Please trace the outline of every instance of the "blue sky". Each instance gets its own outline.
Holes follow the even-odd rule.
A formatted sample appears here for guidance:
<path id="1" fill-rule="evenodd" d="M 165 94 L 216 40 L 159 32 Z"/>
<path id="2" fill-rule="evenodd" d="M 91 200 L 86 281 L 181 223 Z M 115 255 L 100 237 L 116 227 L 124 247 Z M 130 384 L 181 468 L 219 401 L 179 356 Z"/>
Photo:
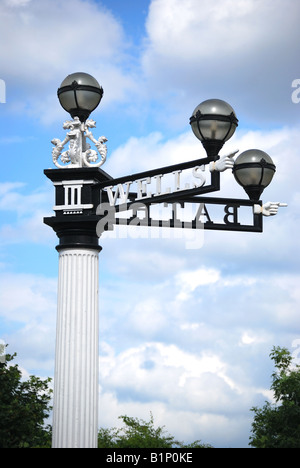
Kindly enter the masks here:
<path id="1" fill-rule="evenodd" d="M 17 356 L 25 375 L 53 376 L 55 339 L 57 272 L 56 238 L 42 218 L 53 214 L 54 190 L 42 170 L 52 167 L 51 139 L 64 137 L 63 123 L 68 117 L 58 103 L 56 91 L 65 76 L 76 71 L 84 71 L 96 77 L 105 90 L 103 100 L 92 116 L 98 123 L 93 135 L 108 137 L 108 158 L 103 169 L 114 177 L 198 158 L 205 153 L 189 128 L 189 117 L 200 102 L 209 98 L 219 98 L 231 103 L 239 120 L 237 132 L 220 153 L 257 148 L 269 153 L 278 168 L 274 179 L 262 199 L 289 203 L 275 217 L 264 219 L 264 234 L 212 232 L 206 230 L 201 249 L 187 249 L 190 233 L 161 232 L 154 240 L 149 231 L 118 230 L 114 239 L 106 233 L 101 240 L 100 269 L 100 397 L 99 425 L 110 427 L 118 425 L 118 416 L 125 414 L 148 419 L 151 410 L 155 420 L 183 441 L 199 439 L 218 447 L 247 447 L 252 417 L 250 408 L 272 398 L 269 391 L 272 369 L 269 354 L 274 345 L 286 346 L 299 359 L 300 322 L 299 255 L 299 127 L 300 105 L 292 101 L 292 81 L 300 78 L 299 51 L 299 2 L 295 0 L 138 0 L 134 1 L 50 0 L 2 0 L 0 7 L 0 77 L 6 84 L 5 103 L 0 103 L 0 337 Z M 221 177 L 221 196 L 241 198 L 245 196 L 228 170 Z"/>

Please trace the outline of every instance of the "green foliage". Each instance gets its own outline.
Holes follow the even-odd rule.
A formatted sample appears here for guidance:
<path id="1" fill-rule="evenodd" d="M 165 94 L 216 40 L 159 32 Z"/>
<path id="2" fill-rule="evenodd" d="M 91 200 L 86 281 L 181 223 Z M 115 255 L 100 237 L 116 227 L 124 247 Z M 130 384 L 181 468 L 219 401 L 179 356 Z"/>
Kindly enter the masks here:
<path id="1" fill-rule="evenodd" d="M 286 348 L 274 347 L 270 355 L 275 364 L 275 371 L 272 375 L 272 383 L 271 388 L 273 391 L 276 404 L 272 405 L 267 401 L 262 409 L 255 407 L 251 409 L 255 414 L 252 426 L 252 432 L 249 445 L 255 448 L 300 448 L 300 365 L 292 366 L 292 357 L 290 353 Z"/>
<path id="2" fill-rule="evenodd" d="M 50 427 L 44 427 L 44 421 L 48 416 L 51 409 L 50 404 L 52 390 L 48 388 L 51 378 L 43 380 L 31 375 L 27 381 L 21 381 L 21 372 L 17 365 L 10 365 L 11 361 L 15 358 L 16 354 L 11 355 L 7 354 L 5 363 L 0 363 L 0 448 L 27 448 L 50 447 L 51 443 L 51 434 Z"/>
<path id="3" fill-rule="evenodd" d="M 150 412 L 150 420 L 149 422 L 135 418 L 126 416 L 119 416 L 123 421 L 124 425 L 121 429 L 113 428 L 110 429 L 100 428 L 98 435 L 98 448 L 173 448 L 177 447 L 184 448 L 211 448 L 210 446 L 201 444 L 201 441 L 196 441 L 189 445 L 186 445 L 178 441 L 172 436 L 165 431 L 164 427 L 154 427 L 154 420 L 152 415 Z"/>

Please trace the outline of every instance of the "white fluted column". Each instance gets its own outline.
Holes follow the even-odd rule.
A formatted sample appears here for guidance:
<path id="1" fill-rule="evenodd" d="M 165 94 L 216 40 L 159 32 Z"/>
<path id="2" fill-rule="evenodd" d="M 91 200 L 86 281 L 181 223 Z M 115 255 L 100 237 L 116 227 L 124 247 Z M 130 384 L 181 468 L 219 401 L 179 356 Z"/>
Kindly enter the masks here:
<path id="1" fill-rule="evenodd" d="M 98 261 L 99 249 L 71 248 L 64 248 L 59 251 L 58 309 L 57 316 L 56 355 L 54 385 L 53 426 L 52 448 L 97 448 L 98 412 L 98 283 Z"/>

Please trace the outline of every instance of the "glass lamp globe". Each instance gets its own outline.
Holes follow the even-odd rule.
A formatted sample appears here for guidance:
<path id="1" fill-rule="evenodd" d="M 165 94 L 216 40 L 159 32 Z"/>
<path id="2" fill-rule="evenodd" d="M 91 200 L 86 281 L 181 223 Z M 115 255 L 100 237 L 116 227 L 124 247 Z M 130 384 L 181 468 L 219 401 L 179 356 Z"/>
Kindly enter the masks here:
<path id="1" fill-rule="evenodd" d="M 255 149 L 251 149 L 244 152 L 239 155 L 236 160 L 233 169 L 233 173 L 236 180 L 245 190 L 251 200 L 258 200 L 264 190 L 271 182 L 276 171 L 276 167 L 273 162 L 273 161 L 269 155 L 263 151 Z"/>
<path id="2" fill-rule="evenodd" d="M 232 137 L 238 125 L 238 120 L 232 107 L 225 101 L 218 99 L 210 99 L 203 102 L 196 107 L 190 119 L 190 123 L 194 134 L 202 143 L 210 159 L 214 159 L 226 141 Z"/>
<path id="3" fill-rule="evenodd" d="M 77 116 L 83 123 L 88 118 L 90 114 L 99 104 L 103 95 L 103 89 L 95 78 L 87 73 L 78 72 L 68 75 L 62 82 L 57 92 L 61 106 L 74 118 Z"/>

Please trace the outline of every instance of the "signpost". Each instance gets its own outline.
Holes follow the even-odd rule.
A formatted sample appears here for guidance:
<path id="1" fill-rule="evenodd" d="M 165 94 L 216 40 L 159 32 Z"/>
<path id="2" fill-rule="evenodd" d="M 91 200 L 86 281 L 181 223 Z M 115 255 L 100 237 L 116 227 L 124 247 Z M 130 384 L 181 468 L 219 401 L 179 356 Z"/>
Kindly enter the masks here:
<path id="1" fill-rule="evenodd" d="M 74 73 L 65 79 L 58 91 L 58 96 L 63 108 L 69 112 L 73 119 L 65 122 L 64 127 L 68 132 L 65 140 L 53 139 L 52 161 L 57 168 L 44 171 L 55 187 L 54 216 L 43 219 L 56 232 L 58 239 L 59 265 L 56 357 L 54 385 L 53 432 L 53 448 L 97 448 L 98 380 L 98 275 L 99 237 L 107 230 L 112 230 L 117 225 L 178 228 L 178 229 L 263 232 L 262 216 L 276 215 L 279 207 L 287 205 L 273 202 L 263 204 L 259 197 L 266 186 L 270 183 L 275 172 L 275 165 L 267 154 L 257 149 L 242 153 L 234 162 L 236 151 L 227 156 L 220 157 L 219 152 L 224 144 L 233 134 L 238 124 L 234 111 L 229 104 L 216 99 L 205 101 L 196 108 L 190 120 L 193 132 L 202 143 L 208 156 L 204 158 L 116 178 L 109 175 L 100 168 L 104 164 L 107 155 L 106 138 L 102 136 L 96 140 L 90 129 L 96 126 L 95 122 L 89 119 L 90 112 L 96 108 L 102 98 L 103 90 L 94 77 L 84 73 Z M 236 181 L 244 187 L 250 199 L 219 198 L 206 195 L 220 190 L 220 173 L 232 168 Z M 86 138 L 95 145 L 96 150 L 92 149 Z M 63 152 L 66 143 L 70 147 Z"/>

